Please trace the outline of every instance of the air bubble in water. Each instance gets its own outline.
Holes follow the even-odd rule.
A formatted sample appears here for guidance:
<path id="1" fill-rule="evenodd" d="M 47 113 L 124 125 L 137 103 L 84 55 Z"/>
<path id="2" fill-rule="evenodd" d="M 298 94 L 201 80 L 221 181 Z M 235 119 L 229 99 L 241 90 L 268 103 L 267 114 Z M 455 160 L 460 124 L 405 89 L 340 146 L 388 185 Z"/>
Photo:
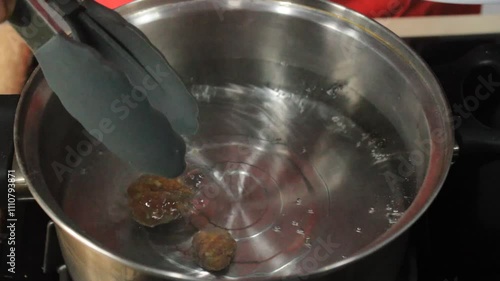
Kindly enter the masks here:
<path id="1" fill-rule="evenodd" d="M 372 214 L 376 211 L 375 210 L 374 208 L 370 208 L 368 212 L 370 213 L 368 214 Z"/>
<path id="2" fill-rule="evenodd" d="M 301 198 L 297 198 L 295 202 L 297 206 L 298 205 L 301 205 L 302 203 L 302 199 Z"/>
<path id="3" fill-rule="evenodd" d="M 297 229 L 296 232 L 297 234 L 304 235 L 304 230 L 302 229 Z"/>
<path id="4" fill-rule="evenodd" d="M 308 209 L 307 213 L 310 214 L 314 214 L 314 210 L 312 209 Z"/>
<path id="5" fill-rule="evenodd" d="M 281 227 L 279 226 L 274 226 L 273 229 L 274 232 L 280 232 L 281 231 Z"/>
<path id="6" fill-rule="evenodd" d="M 305 102 L 302 98 L 302 101 L 301 99 L 298 105 L 299 107 L 299 112 L 302 113 L 305 111 Z"/>
<path id="7" fill-rule="evenodd" d="M 311 242 L 311 238 L 310 237 L 306 237 L 305 240 L 304 245 L 309 248 L 313 247 L 312 246 Z"/>
<path id="8" fill-rule="evenodd" d="M 333 98 L 334 99 L 336 98 L 337 94 L 337 93 L 336 89 L 332 87 L 332 89 L 331 87 L 328 91 L 327 89 L 327 95 Z"/>
<path id="9" fill-rule="evenodd" d="M 387 142 L 388 141 L 384 138 L 380 139 L 379 139 L 376 144 L 376 147 L 379 148 L 384 148 L 386 146 Z"/>
<path id="10" fill-rule="evenodd" d="M 347 257 L 343 255 L 342 256 L 341 255 L 342 259 L 346 259 Z"/>
<path id="11" fill-rule="evenodd" d="M 336 98 L 338 93 L 344 88 L 345 84 L 341 82 L 340 83 L 336 83 L 331 86 L 330 89 L 327 90 L 326 94 L 334 99 Z"/>
<path id="12" fill-rule="evenodd" d="M 376 144 L 377 140 L 372 138 L 373 139 L 368 140 L 368 145 L 370 146 L 374 146 Z"/>
<path id="13" fill-rule="evenodd" d="M 303 147 L 301 153 L 302 154 L 306 153 L 307 151 L 305 147 Z"/>
<path id="14" fill-rule="evenodd" d="M 392 211 L 392 207 L 388 204 L 386 206 L 386 211 Z"/>
<path id="15" fill-rule="evenodd" d="M 357 233 L 362 233 L 362 231 L 360 227 L 357 227 L 356 230 Z"/>
<path id="16" fill-rule="evenodd" d="M 297 227 L 299 224 L 297 221 L 292 221 L 292 225 Z"/>
<path id="17" fill-rule="evenodd" d="M 403 215 L 400 213 L 389 213 L 387 214 L 386 215 L 386 216 L 388 220 L 389 224 L 396 224 L 401 217 Z"/>
<path id="18" fill-rule="evenodd" d="M 376 164 L 387 161 L 388 159 L 388 155 L 379 153 L 375 150 L 372 150 L 371 152 L 372 156 L 376 161 L 373 163 Z"/>
<path id="19" fill-rule="evenodd" d="M 204 175 L 197 171 L 194 171 L 190 174 L 186 175 L 185 182 L 187 184 L 192 187 L 194 187 L 198 188 L 201 186 L 203 177 L 203 176 Z"/>
<path id="20" fill-rule="evenodd" d="M 346 124 L 342 121 L 340 117 L 336 116 L 333 116 L 331 119 L 334 123 L 337 128 L 338 129 L 345 132 L 346 126 Z"/>

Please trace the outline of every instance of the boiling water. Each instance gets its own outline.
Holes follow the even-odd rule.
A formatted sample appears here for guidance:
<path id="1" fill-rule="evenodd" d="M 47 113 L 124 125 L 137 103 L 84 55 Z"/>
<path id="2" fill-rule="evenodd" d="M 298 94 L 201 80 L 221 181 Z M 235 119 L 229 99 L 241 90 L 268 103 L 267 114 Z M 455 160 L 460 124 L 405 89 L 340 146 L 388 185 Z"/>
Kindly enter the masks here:
<path id="1" fill-rule="evenodd" d="M 339 105 L 350 99 L 349 92 L 336 86 L 324 89 L 324 99 L 318 99 L 307 93 L 293 93 L 278 89 L 233 85 L 219 86 L 194 85 L 192 91 L 200 105 L 200 130 L 196 136 L 185 140 L 188 146 L 186 171 L 181 178 L 198 192 L 194 202 L 197 213 L 207 218 L 209 223 L 228 230 L 238 242 L 237 254 L 226 276 L 250 276 L 273 273 L 284 274 L 300 270 L 302 261 L 321 247 L 327 251 L 329 262 L 339 261 L 353 254 L 385 232 L 404 214 L 409 202 L 404 200 L 405 191 L 388 183 L 384 174 L 397 166 L 396 156 L 404 154 L 404 146 L 399 138 L 382 137 L 353 121 Z M 100 150 L 84 164 L 80 172 L 73 175 L 68 183 L 63 205 L 66 212 L 86 233 L 105 247 L 130 259 L 160 268 L 183 267 L 198 277 L 211 275 L 198 268 L 189 252 L 192 234 L 197 230 L 184 220 L 152 229 L 141 226 L 132 221 L 126 203 L 126 188 L 138 176 L 104 150 Z M 82 185 L 102 185 L 102 188 L 82 189 Z"/>

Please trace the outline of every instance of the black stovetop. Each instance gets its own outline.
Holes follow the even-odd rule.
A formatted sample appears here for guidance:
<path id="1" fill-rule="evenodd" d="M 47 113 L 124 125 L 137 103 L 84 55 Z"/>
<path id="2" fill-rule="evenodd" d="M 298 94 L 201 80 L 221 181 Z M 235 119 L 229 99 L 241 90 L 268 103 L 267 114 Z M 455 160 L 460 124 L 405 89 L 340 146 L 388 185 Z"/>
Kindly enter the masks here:
<path id="1" fill-rule="evenodd" d="M 500 280 L 500 155 L 494 153 L 470 154 L 462 154 L 452 166 L 444 186 L 435 201 L 424 215 L 412 228 L 407 256 L 398 281 L 465 281 Z M 407 43 L 427 62 L 438 78 L 456 115 L 460 115 L 464 124 L 468 123 L 500 130 L 500 66 L 500 54 L 500 34 L 494 35 L 459 37 L 406 39 Z M 16 204 L 16 274 L 11 274 L 7 271 L 8 235 L 4 223 L 0 237 L 0 280 L 26 280 L 47 281 L 68 280 L 59 251 L 53 227 L 48 218 L 34 201 L 23 201 Z M 474 91 L 480 83 L 490 94 L 487 99 L 476 99 L 480 105 L 475 104 Z M 484 81 L 489 81 L 489 85 L 484 85 Z M 5 212 L 0 218 L 5 219 Z"/>
<path id="2" fill-rule="evenodd" d="M 416 256 L 418 272 L 418 281 L 465 281 L 500 280 L 500 153 L 496 152 L 475 152 L 459 153 L 459 157 L 452 166 L 442 189 L 435 201 L 419 222 L 412 229 L 412 245 L 416 250 Z M 441 83 L 455 116 L 460 116 L 462 122 L 455 124 L 455 130 L 461 130 L 460 126 L 482 127 L 494 131 L 500 131 L 500 34 L 486 36 L 412 39 L 407 41 L 422 57 L 429 65 Z"/>

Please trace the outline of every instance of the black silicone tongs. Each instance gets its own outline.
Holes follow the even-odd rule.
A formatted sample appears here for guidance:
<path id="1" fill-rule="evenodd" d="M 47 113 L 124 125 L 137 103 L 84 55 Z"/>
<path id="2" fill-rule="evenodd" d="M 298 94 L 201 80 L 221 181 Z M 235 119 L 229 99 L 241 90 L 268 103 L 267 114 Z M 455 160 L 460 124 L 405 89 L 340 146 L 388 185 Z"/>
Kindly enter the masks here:
<path id="1" fill-rule="evenodd" d="M 182 173 L 185 168 L 184 158 L 186 149 L 182 136 L 195 134 L 198 126 L 198 108 L 195 100 L 165 58 L 143 33 L 114 11 L 90 0 L 79 1 L 73 0 L 18 0 L 9 21 L 30 46 L 44 74 L 46 80 L 65 108 L 89 133 L 100 132 L 94 134 L 109 150 L 141 172 L 155 174 L 168 177 L 175 177 Z M 71 31 L 66 33 L 58 22 L 63 19 Z"/>

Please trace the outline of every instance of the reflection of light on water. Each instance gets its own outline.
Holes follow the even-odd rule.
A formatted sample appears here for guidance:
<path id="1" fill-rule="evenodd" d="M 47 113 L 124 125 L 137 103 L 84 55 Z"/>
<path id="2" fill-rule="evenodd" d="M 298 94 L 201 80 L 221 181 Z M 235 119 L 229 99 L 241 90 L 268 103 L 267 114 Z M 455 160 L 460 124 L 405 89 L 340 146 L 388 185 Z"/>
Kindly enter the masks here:
<path id="1" fill-rule="evenodd" d="M 403 213 L 399 213 L 398 211 L 394 211 L 391 213 L 387 213 L 386 216 L 388 220 L 389 224 L 396 224 L 403 215 Z"/>
<path id="2" fill-rule="evenodd" d="M 278 13 L 286 15 L 293 14 L 291 13 L 295 10 L 290 7 L 285 5 L 284 4 L 286 3 L 281 3 L 275 7 L 275 11 Z"/>
<path id="3" fill-rule="evenodd" d="M 312 246 L 311 241 L 311 237 L 306 237 L 305 240 L 304 244 L 307 248 L 311 248 Z"/>
<path id="4" fill-rule="evenodd" d="M 390 159 L 390 155 L 388 154 L 381 153 L 376 150 L 377 149 L 372 149 L 371 152 L 371 154 L 375 161 L 374 160 L 373 165 L 379 164 L 387 161 Z"/>
<path id="5" fill-rule="evenodd" d="M 301 205 L 302 203 L 302 199 L 301 198 L 297 198 L 295 202 L 297 206 L 298 205 Z"/>
<path id="6" fill-rule="evenodd" d="M 339 116 L 333 116 L 331 119 L 335 125 L 338 130 L 343 133 L 346 133 L 346 125 L 343 121 Z"/>
<path id="7" fill-rule="evenodd" d="M 143 25 L 160 20 L 164 17 L 163 16 L 160 12 L 150 12 L 146 13 L 140 13 L 134 16 L 130 17 L 129 22 L 130 20 L 132 24 L 139 26 Z"/>

